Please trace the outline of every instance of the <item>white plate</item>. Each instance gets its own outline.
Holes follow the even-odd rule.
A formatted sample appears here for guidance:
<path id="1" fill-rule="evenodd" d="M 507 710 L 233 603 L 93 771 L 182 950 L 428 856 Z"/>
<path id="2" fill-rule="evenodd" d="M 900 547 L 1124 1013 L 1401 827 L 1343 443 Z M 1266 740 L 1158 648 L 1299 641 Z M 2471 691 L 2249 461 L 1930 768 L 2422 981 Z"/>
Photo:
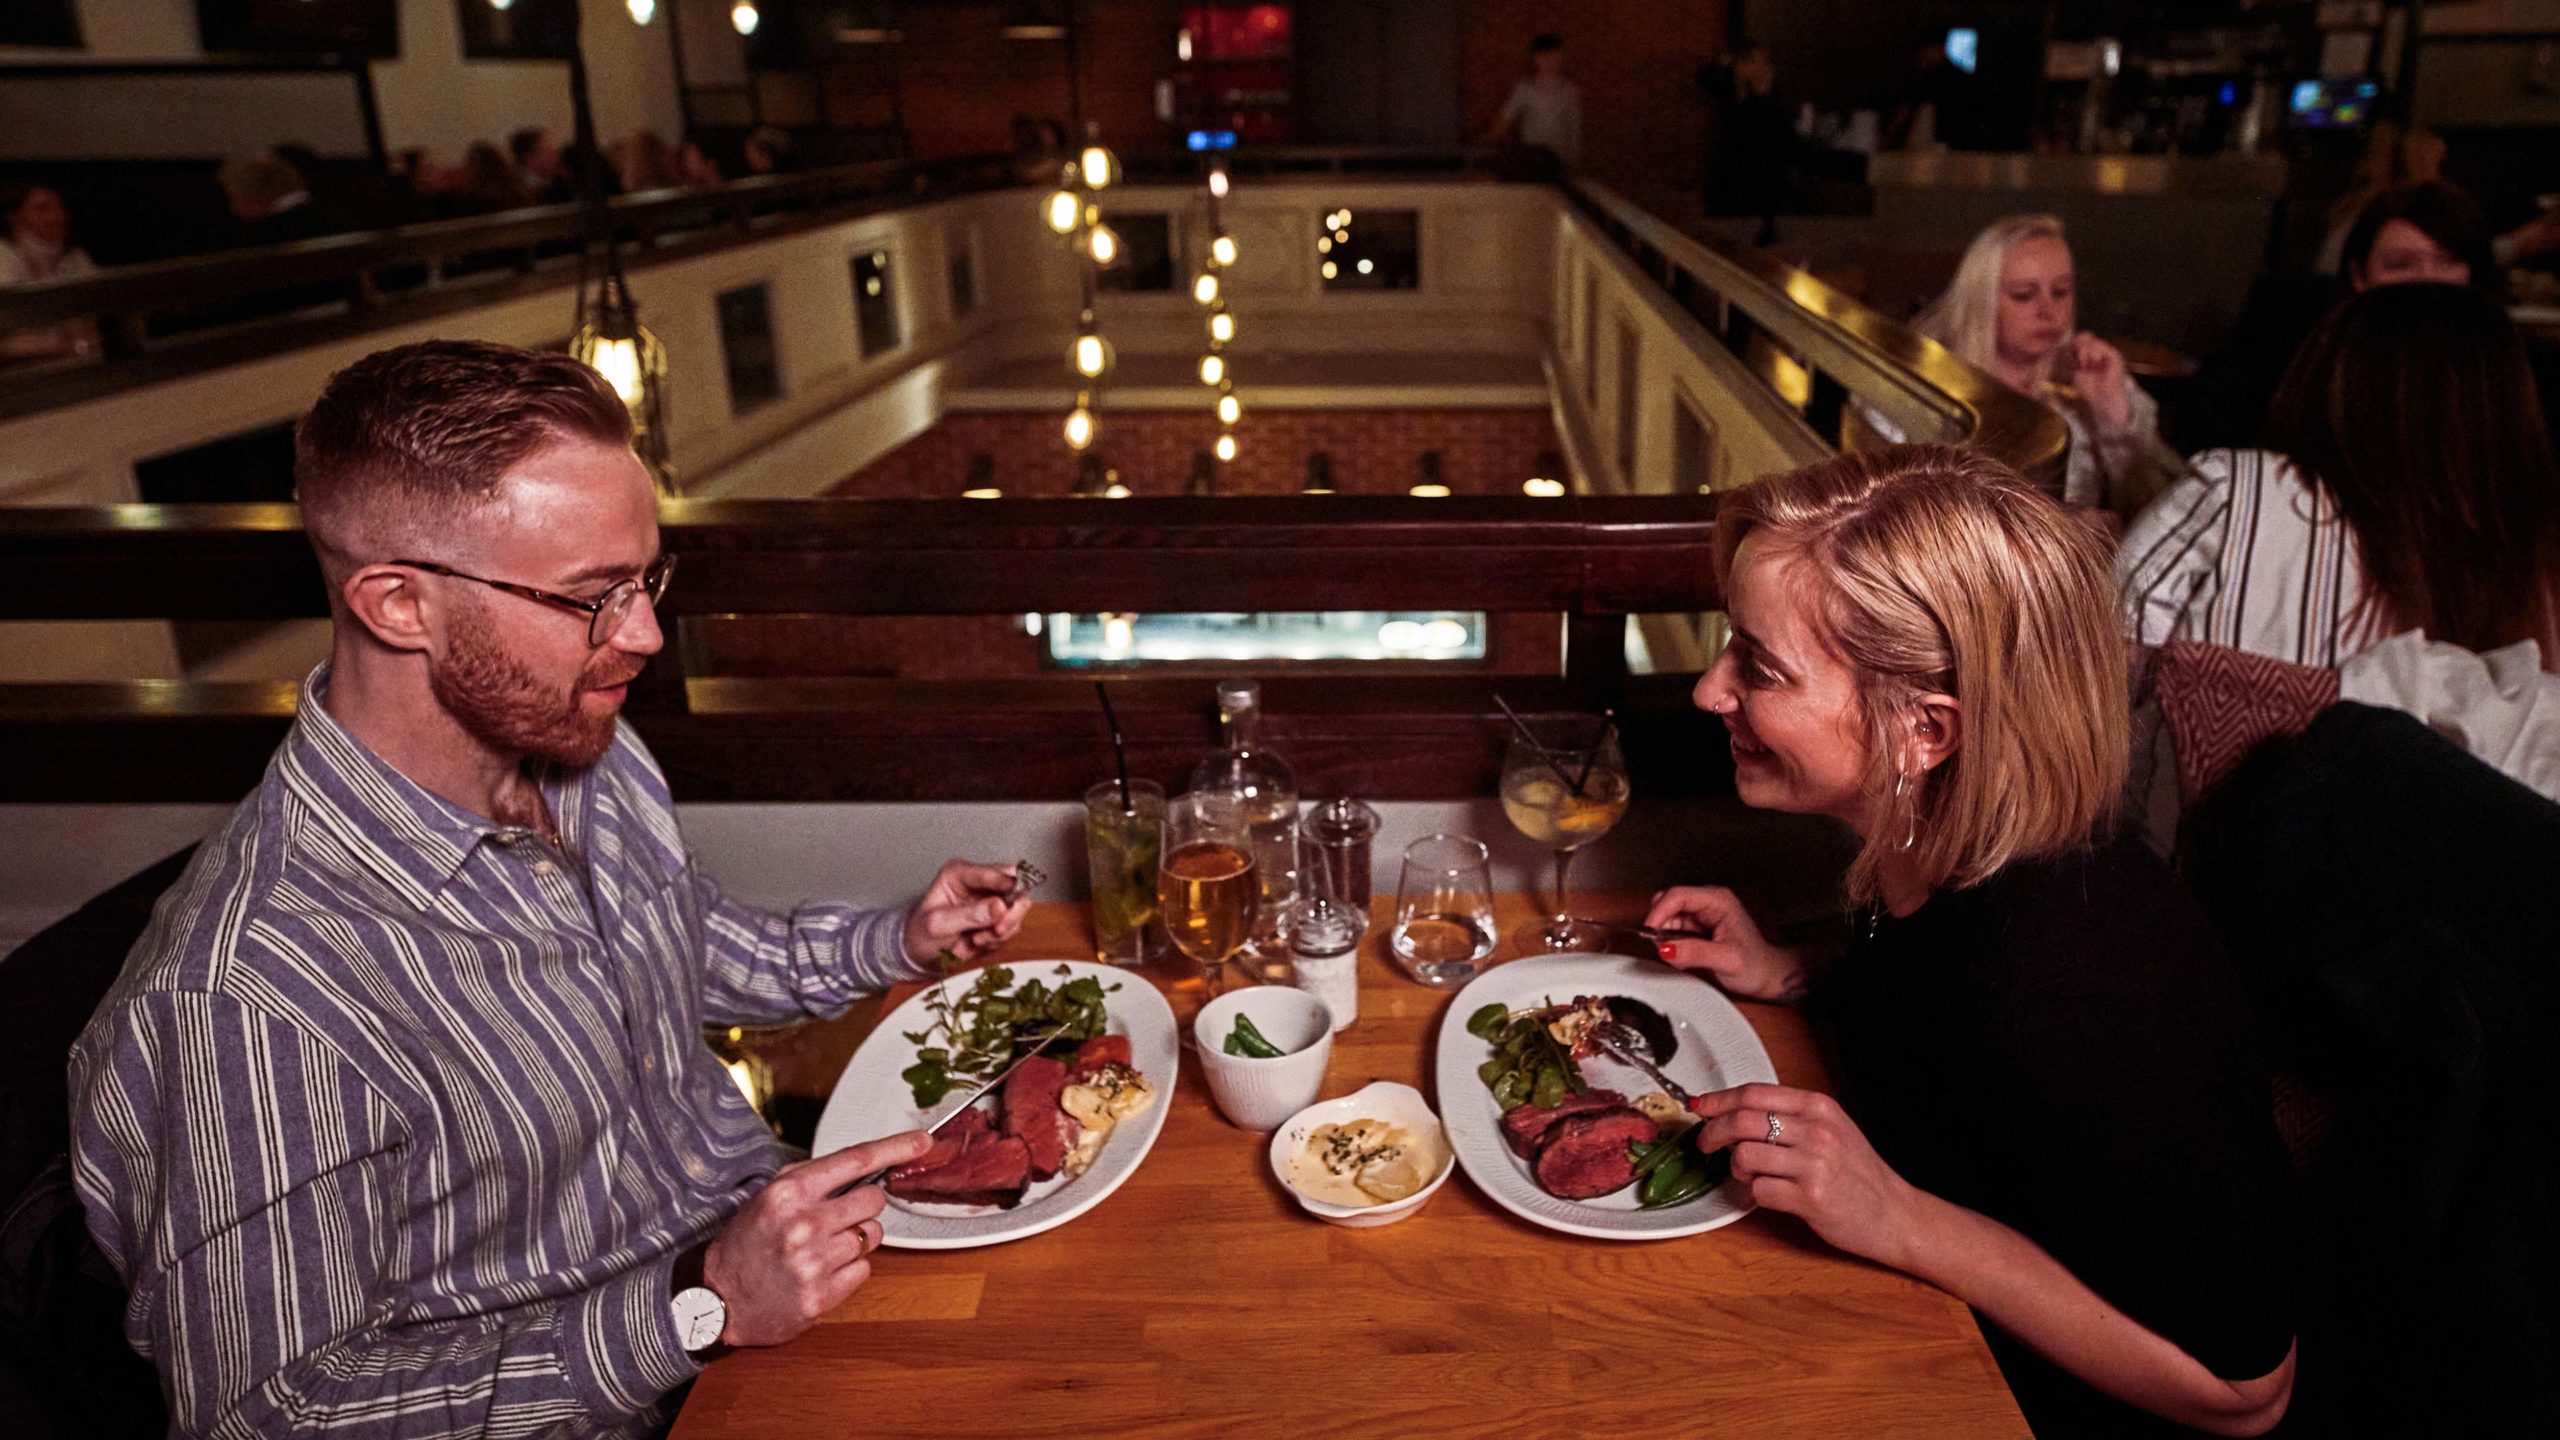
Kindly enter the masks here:
<path id="1" fill-rule="evenodd" d="M 1026 1237 L 1066 1224 L 1099 1204 L 1132 1175 L 1158 1138 L 1176 1084 L 1179 1048 L 1174 1015 L 1160 993 L 1143 977 L 1093 962 L 1009 962 L 1016 986 L 1035 978 L 1054 988 L 1077 978 L 1094 977 L 1106 986 L 1107 1032 L 1129 1037 L 1134 1066 L 1157 1092 L 1148 1109 L 1116 1126 L 1090 1170 L 1071 1180 L 1061 1176 L 1033 1184 L 1015 1208 L 911 1202 L 891 1196 L 881 1218 L 885 1246 L 921 1249 L 972 1248 Z M 930 1124 L 956 1105 L 966 1086 L 930 1111 L 918 1111 L 901 1072 L 914 1064 L 917 1047 L 905 1034 L 925 1031 L 932 1021 L 926 1003 L 936 987 L 927 987 L 880 1021 L 843 1071 L 817 1127 L 813 1153 L 824 1155 L 851 1144 Z M 977 982 L 974 969 L 941 982 L 956 994 Z"/>
<path id="2" fill-rule="evenodd" d="M 1730 1223 L 1753 1209 L 1745 1186 L 1731 1179 L 1693 1202 L 1654 1211 L 1640 1209 L 1634 1186 L 1588 1202 L 1563 1199 L 1547 1193 L 1502 1137 L 1500 1111 L 1476 1071 L 1490 1055 L 1488 1043 L 1466 1031 L 1467 1017 L 1490 1002 L 1516 1009 L 1549 1002 L 1565 1004 L 1582 995 L 1625 996 L 1649 1004 L 1670 1020 L 1680 1043 L 1663 1073 L 1695 1095 L 1749 1083 L 1776 1083 L 1774 1067 L 1756 1034 L 1734 1005 L 1708 982 L 1658 962 L 1613 955 L 1565 954 L 1527 958 L 1492 967 L 1460 991 L 1446 1012 L 1437 1043 L 1436 1081 L 1441 1115 L 1457 1161 L 1487 1196 L 1524 1219 L 1567 1233 L 1601 1239 L 1648 1240 L 1696 1234 Z M 1656 1088 L 1642 1073 L 1601 1056 L 1582 1062 L 1582 1074 L 1593 1087 L 1612 1089 L 1633 1098 Z"/>

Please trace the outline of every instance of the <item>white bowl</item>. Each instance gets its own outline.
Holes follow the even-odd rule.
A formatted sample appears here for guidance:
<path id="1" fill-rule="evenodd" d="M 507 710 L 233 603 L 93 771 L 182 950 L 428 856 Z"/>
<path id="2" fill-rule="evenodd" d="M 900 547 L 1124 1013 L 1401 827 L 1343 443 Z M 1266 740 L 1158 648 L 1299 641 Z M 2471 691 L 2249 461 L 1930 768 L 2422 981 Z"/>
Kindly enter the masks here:
<path id="1" fill-rule="evenodd" d="M 1195 1019 L 1196 1055 L 1216 1105 L 1238 1128 L 1269 1132 L 1320 1094 L 1333 1040 L 1330 1012 L 1308 992 L 1289 987 L 1264 985 L 1234 990 L 1206 1004 Z M 1241 1014 L 1269 1041 L 1286 1053 L 1275 1059 L 1226 1054 L 1222 1046 Z"/>
<path id="2" fill-rule="evenodd" d="M 1400 1082 L 1378 1081 L 1346 1096 L 1307 1107 L 1292 1116 L 1273 1133 L 1268 1154 L 1272 1171 L 1303 1209 L 1330 1223 L 1350 1228 L 1370 1228 L 1390 1224 L 1414 1214 L 1443 1185 L 1454 1168 L 1454 1158 L 1440 1122 L 1419 1091 Z M 1419 1135 L 1428 1134 L 1439 1144 L 1443 1159 L 1439 1169 L 1418 1192 L 1402 1200 L 1368 1207 L 1348 1207 L 1312 1198 L 1289 1183 L 1287 1159 L 1305 1145 L 1308 1136 L 1319 1127 L 1359 1119 L 1381 1120 Z"/>

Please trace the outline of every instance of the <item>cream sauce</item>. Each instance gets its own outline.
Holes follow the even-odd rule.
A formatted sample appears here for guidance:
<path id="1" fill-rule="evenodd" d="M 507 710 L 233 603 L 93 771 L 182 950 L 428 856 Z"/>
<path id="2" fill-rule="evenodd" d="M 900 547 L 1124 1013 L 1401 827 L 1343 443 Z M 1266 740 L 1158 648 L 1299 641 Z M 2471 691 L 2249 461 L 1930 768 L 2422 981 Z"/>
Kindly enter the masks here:
<path id="1" fill-rule="evenodd" d="M 1366 1118 L 1316 1128 L 1287 1162 L 1285 1178 L 1292 1188 L 1313 1199 L 1346 1208 L 1369 1208 L 1409 1198 L 1436 1177 L 1448 1163 L 1447 1152 L 1434 1133 L 1417 1134 L 1384 1121 Z"/>

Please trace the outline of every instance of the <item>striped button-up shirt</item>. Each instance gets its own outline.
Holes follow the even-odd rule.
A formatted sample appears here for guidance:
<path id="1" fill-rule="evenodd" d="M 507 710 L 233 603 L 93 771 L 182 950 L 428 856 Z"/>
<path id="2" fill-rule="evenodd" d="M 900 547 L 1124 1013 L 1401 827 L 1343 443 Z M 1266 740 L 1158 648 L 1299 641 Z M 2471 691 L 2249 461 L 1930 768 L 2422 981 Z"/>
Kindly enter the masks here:
<path id="1" fill-rule="evenodd" d="M 74 1172 L 94 1236 L 129 1284 L 128 1337 L 159 1368 L 180 1433 L 239 1436 L 318 1432 L 411 1436 L 646 1432 L 664 1424 L 667 1393 L 694 1374 L 670 1313 L 673 1257 L 717 1230 L 784 1159 L 700 1035 L 703 1023 L 770 1024 L 832 1014 L 915 971 L 902 953 L 903 914 L 813 903 L 783 916 L 731 902 L 687 857 L 661 773 L 627 728 L 596 766 L 543 777 L 561 848 L 446 803 L 392 769 L 326 713 L 326 667 L 305 684 L 298 718 L 257 790 L 208 841 L 167 898 L 72 1054 Z"/>
<path id="2" fill-rule="evenodd" d="M 2307 667 L 2334 668 L 2385 636 L 2389 628 L 2378 606 L 2369 604 L 2354 535 L 2338 506 L 2283 456 L 2256 450 L 2215 450 L 2193 457 L 2188 476 L 2158 497 L 2129 527 L 2116 557 L 2120 602 L 2126 627 L 2142 644 L 2157 647 L 2179 638 L 2233 648 Z"/>

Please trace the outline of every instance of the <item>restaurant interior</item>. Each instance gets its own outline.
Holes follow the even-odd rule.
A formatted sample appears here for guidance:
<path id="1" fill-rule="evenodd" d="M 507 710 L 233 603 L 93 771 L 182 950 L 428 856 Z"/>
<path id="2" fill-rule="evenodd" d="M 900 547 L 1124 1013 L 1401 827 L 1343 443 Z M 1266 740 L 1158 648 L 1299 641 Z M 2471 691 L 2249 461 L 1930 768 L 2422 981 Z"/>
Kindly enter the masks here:
<path id="1" fill-rule="evenodd" d="M 1739 1435 L 2560 1434 L 2560 1154 L 2545 1110 L 2560 860 L 2560 5 L 2549 0 L 15 0 L 0 8 L 0 1009 L 24 1016 L 0 1096 L 0 1429 L 32 1435 L 1618 1436 L 1675 1427 Z M 780 1009 L 651 995 L 627 857 L 569 818 L 541 748 L 454 730 L 546 787 L 527 822 L 438 786 L 347 714 L 312 714 L 372 633 L 314 504 L 317 418 L 363 361 L 404 347 L 547 377 L 564 353 L 627 429 L 655 533 L 612 588 L 365 556 L 413 588 L 475 581 L 471 611 L 530 632 L 592 614 L 589 645 L 644 660 L 608 707 L 687 898 L 670 944 L 686 984 L 766 922 L 757 985 L 823 985 Z M 585 948 L 482 961 L 275 873 L 316 842 L 287 795 L 321 731 L 437 814 L 556 859 Z M 783 1175 L 861 1218 L 828 1222 L 857 1247 L 794 1329 L 757 1331 L 745 1296 L 748 1223 L 781 1205 Z M 429 1035 L 400 963 L 538 1011 L 558 971 L 606 993 L 596 1080 L 535 1020 Z M 1936 542 L 1853 517 L 1814 541 L 1817 486 L 1959 477 Z M 1888 724 L 1869 628 L 1920 612 L 1921 760 L 1861 737 Z M 2014 976 L 1965 947 L 2017 871 L 2117 855 L 1980 952 L 2050 951 Z M 1961 802 L 1988 832 L 2070 801 L 2057 755 L 2096 754 L 2071 842 L 1955 855 Z M 2043 665 L 2070 597 L 2103 588 L 2106 675 L 2085 695 Z M 2232 1132 L 2105 1133 L 2173 1070 Z M 1985 569 L 1941 592 L 1976 536 L 2041 524 L 2065 567 Z M 344 1031 L 293 1029 L 312 1000 L 251 955 L 329 960 Z M 814 919 L 905 915 L 888 973 Z M 1837 670 L 1844 721 L 1784 719 Z M 1867 798 L 1816 803 L 1822 746 Z M 249 1040 L 157 989 L 240 1006 Z M 342 1086 L 356 1114 L 260 1108 Z"/>

